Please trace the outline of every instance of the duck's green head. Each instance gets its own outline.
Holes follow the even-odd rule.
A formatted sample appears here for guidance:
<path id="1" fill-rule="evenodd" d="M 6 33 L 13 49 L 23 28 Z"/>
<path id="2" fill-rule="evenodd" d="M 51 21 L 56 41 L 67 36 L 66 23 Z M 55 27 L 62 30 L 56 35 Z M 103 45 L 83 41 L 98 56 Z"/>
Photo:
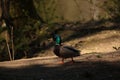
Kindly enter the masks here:
<path id="1" fill-rule="evenodd" d="M 58 35 L 55 31 L 52 35 L 53 40 L 55 41 L 55 45 L 60 45 L 61 43 L 61 37 L 62 36 Z"/>
<path id="2" fill-rule="evenodd" d="M 56 45 L 60 45 L 61 43 L 61 37 L 60 36 L 56 34 L 56 36 L 55 34 L 56 40 L 55 41 Z"/>

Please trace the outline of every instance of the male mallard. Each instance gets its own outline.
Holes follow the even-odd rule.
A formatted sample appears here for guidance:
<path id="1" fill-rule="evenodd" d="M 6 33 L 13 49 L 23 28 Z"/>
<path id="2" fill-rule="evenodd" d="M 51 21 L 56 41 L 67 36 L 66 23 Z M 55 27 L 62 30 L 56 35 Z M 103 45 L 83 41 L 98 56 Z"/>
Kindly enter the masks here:
<path id="1" fill-rule="evenodd" d="M 73 59 L 72 60 L 72 62 L 74 62 L 73 57 L 75 57 L 80 56 L 80 52 L 72 47 L 68 46 L 55 45 L 54 50 L 55 55 L 61 58 L 62 58 L 62 63 L 64 63 L 64 59 L 69 58 Z"/>
<path id="2" fill-rule="evenodd" d="M 72 62 L 74 62 L 73 57 L 80 56 L 80 55 L 79 51 L 74 48 L 69 46 L 65 46 L 61 45 L 61 36 L 57 34 L 56 30 L 54 34 L 53 32 L 53 37 L 52 37 L 55 42 L 55 44 L 54 51 L 53 51 L 55 55 L 61 58 L 62 58 L 62 63 L 64 63 L 64 59 L 67 58 L 71 58 L 72 60 Z"/>

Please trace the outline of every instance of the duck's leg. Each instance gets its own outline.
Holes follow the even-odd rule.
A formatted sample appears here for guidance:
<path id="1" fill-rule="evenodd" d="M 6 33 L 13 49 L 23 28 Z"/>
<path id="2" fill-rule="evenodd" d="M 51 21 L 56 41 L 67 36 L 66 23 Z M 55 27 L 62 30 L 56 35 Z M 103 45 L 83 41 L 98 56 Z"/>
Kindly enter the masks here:
<path id="1" fill-rule="evenodd" d="M 75 61 L 74 62 L 73 57 L 71 57 L 72 63 L 76 62 Z"/>
<path id="2" fill-rule="evenodd" d="M 64 58 L 62 58 L 62 63 L 61 61 L 62 65 L 64 62 Z"/>

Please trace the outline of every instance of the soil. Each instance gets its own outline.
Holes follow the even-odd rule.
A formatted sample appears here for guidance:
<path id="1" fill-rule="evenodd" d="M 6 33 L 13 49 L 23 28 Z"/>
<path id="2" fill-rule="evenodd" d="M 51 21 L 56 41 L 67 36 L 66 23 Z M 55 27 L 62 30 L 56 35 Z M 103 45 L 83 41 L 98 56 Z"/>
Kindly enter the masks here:
<path id="1" fill-rule="evenodd" d="M 55 56 L 44 57 L 40 57 L 28 59 L 23 59 L 19 60 L 11 61 L 0 62 L 0 80 L 119 80 L 120 78 L 120 50 L 117 50 L 117 51 L 109 53 L 105 53 L 101 54 L 97 53 L 91 54 L 84 54 L 78 57 L 77 57 L 73 59 L 77 62 L 73 63 L 72 64 L 70 59 L 66 59 L 64 64 L 60 64 L 61 59 Z"/>

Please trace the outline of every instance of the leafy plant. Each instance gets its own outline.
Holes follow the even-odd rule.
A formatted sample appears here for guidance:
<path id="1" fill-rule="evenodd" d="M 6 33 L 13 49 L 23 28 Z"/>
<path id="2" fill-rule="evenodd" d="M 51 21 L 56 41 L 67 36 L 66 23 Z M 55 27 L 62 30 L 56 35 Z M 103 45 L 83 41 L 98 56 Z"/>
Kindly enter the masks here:
<path id="1" fill-rule="evenodd" d="M 120 5 L 120 0 L 108 0 L 110 1 L 105 1 L 103 7 L 104 5 L 104 8 L 107 12 L 111 19 L 115 21 L 115 22 L 119 22 L 120 18 L 120 7 L 119 3 Z"/>

